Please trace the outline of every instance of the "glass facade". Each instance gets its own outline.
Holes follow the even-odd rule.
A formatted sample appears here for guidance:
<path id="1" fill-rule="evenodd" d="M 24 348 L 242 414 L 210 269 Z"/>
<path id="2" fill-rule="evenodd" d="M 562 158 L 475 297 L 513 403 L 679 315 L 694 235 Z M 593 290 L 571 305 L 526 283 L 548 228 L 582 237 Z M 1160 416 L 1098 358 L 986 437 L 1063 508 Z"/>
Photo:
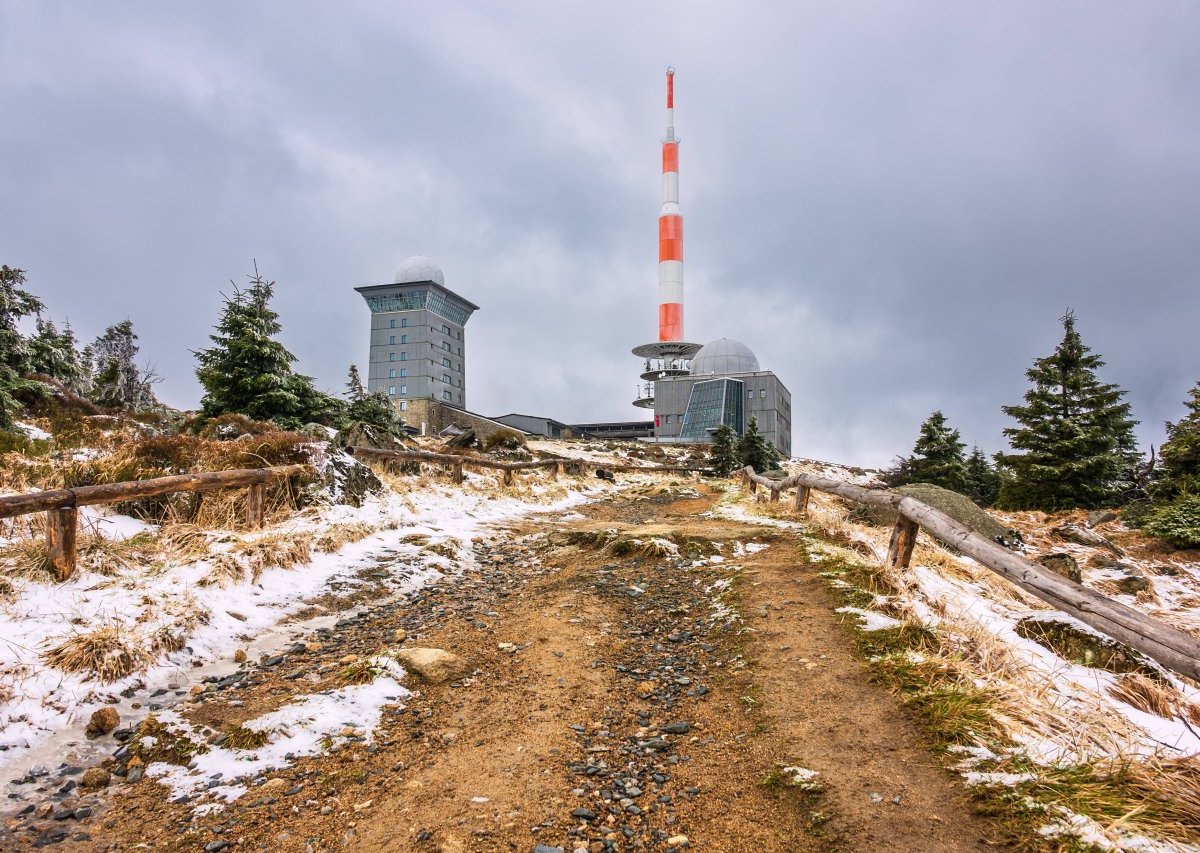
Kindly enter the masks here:
<path id="1" fill-rule="evenodd" d="M 413 310 L 427 309 L 445 318 L 458 325 L 465 325 L 470 315 L 470 310 L 455 304 L 444 295 L 435 291 L 419 290 L 400 295 L 384 296 L 366 296 L 366 300 L 373 313 L 386 313 Z M 444 333 L 449 334 L 448 330 Z"/>
<path id="2" fill-rule="evenodd" d="M 743 382 L 736 379 L 723 378 L 697 382 L 692 387 L 687 407 L 683 417 L 683 424 L 680 436 L 683 440 L 709 441 L 712 433 L 722 424 L 727 424 L 739 435 L 744 432 L 744 411 Z"/>

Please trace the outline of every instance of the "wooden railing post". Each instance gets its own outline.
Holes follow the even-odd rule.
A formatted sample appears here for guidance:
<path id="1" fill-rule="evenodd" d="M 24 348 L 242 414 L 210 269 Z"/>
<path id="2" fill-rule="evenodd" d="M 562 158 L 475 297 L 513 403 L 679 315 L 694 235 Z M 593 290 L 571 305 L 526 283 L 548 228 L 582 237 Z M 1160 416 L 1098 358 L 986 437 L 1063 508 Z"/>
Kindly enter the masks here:
<path id="1" fill-rule="evenodd" d="M 560 462 L 555 465 L 556 477 L 563 476 L 566 472 L 566 464 Z"/>
<path id="2" fill-rule="evenodd" d="M 73 507 L 58 508 L 47 512 L 47 525 L 46 542 L 48 561 L 55 573 L 56 579 L 60 582 L 68 580 L 74 572 L 76 564 L 77 544 L 77 509 Z"/>
<path id="3" fill-rule="evenodd" d="M 887 568 L 897 570 L 906 570 L 909 566 L 919 530 L 919 525 L 902 515 L 898 515 L 891 537 L 886 563 Z"/>
<path id="4" fill-rule="evenodd" d="M 772 486 L 770 489 L 770 499 L 769 499 L 771 503 L 778 503 L 780 496 L 780 490 L 778 486 Z"/>
<path id="5" fill-rule="evenodd" d="M 265 489 L 263 484 L 255 483 L 247 486 L 246 511 L 245 519 L 247 527 L 251 529 L 257 529 L 261 527 L 264 519 L 265 499 Z"/>
<path id="6" fill-rule="evenodd" d="M 507 486 L 511 486 L 513 483 L 513 470 L 505 468 L 504 471 L 503 481 L 503 485 Z"/>
<path id="7" fill-rule="evenodd" d="M 795 509 L 797 513 L 803 514 L 807 514 L 811 491 L 810 487 L 801 485 L 798 488 L 795 501 Z"/>
<path id="8" fill-rule="evenodd" d="M 462 484 L 464 480 L 463 462 L 457 462 L 452 467 L 452 475 L 453 481 L 457 484 Z"/>

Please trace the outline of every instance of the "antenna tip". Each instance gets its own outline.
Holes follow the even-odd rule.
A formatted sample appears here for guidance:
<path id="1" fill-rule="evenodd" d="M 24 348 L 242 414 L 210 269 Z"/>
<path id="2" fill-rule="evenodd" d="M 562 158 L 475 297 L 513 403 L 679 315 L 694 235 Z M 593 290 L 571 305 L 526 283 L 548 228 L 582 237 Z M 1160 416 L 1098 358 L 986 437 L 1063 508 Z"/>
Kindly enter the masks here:
<path id="1" fill-rule="evenodd" d="M 675 70 L 673 66 L 668 66 L 667 70 L 666 71 L 667 76 L 673 76 L 675 72 Z"/>

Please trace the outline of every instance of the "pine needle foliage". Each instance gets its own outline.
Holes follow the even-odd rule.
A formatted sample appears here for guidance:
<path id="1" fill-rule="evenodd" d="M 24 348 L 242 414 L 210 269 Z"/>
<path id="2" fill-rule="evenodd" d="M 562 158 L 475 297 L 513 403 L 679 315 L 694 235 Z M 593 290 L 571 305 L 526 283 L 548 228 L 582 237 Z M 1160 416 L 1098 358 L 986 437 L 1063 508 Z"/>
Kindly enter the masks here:
<path id="1" fill-rule="evenodd" d="M 999 496 L 1000 484 L 999 476 L 990 462 L 978 446 L 974 446 L 965 463 L 966 483 L 966 494 L 979 505 L 987 507 L 994 504 Z"/>
<path id="2" fill-rule="evenodd" d="M 738 459 L 735 450 L 735 431 L 727 424 L 723 424 L 715 431 L 710 449 L 709 462 L 715 476 L 720 477 L 727 477 L 738 467 Z"/>
<path id="3" fill-rule="evenodd" d="M 1149 489 L 1152 499 L 1157 503 L 1166 502 L 1186 493 L 1200 496 L 1200 382 L 1189 393 L 1189 398 L 1184 404 L 1189 412 L 1177 422 L 1166 424 L 1167 439 L 1160 448 L 1160 467 Z"/>
<path id="4" fill-rule="evenodd" d="M 777 468 L 775 451 L 759 430 L 757 419 L 751 416 L 745 432 L 739 440 L 736 447 L 737 468 L 752 466 L 757 473 L 763 473 Z"/>
<path id="5" fill-rule="evenodd" d="M 1133 472 L 1139 461 L 1129 404 L 1123 401 L 1125 393 L 1115 384 L 1099 382 L 1095 371 L 1105 363 L 1083 343 L 1070 310 L 1062 319 L 1065 336 L 1051 355 L 1037 359 L 1026 374 L 1033 386 L 1025 393 L 1025 404 L 1004 406 L 1002 410 L 1020 424 L 1003 430 L 1015 452 L 996 454 L 1003 478 L 998 503 L 1006 509 L 1038 509 L 1048 511 L 1109 506 L 1119 503 L 1123 492 L 1132 484 Z"/>
<path id="6" fill-rule="evenodd" d="M 345 409 L 338 400 L 315 389 L 311 378 L 295 373 L 291 367 L 297 358 L 275 337 L 282 329 L 277 313 L 270 306 L 276 283 L 261 276 L 255 263 L 249 287 L 243 290 L 235 286 L 232 296 L 227 297 L 214 334 L 209 336 L 214 346 L 194 353 L 198 360 L 197 377 L 206 391 L 200 403 L 204 417 L 216 417 L 228 413 L 241 413 L 258 420 L 271 420 L 285 428 L 298 428 L 307 422 L 341 422 Z"/>
<path id="7" fill-rule="evenodd" d="M 29 347 L 16 325 L 21 318 L 38 314 L 44 309 L 43 302 L 23 287 L 26 281 L 24 270 L 3 265 L 0 269 L 0 429 L 12 428 L 13 416 L 19 407 L 18 401 L 14 395 L 34 391 L 40 384 L 21 378 L 31 368 Z"/>
<path id="8" fill-rule="evenodd" d="M 965 444 L 961 441 L 959 431 L 948 426 L 944 413 L 939 410 L 933 412 L 921 425 L 912 455 L 908 461 L 906 474 L 909 483 L 928 483 L 961 493 L 967 491 L 967 478 L 964 453 Z"/>

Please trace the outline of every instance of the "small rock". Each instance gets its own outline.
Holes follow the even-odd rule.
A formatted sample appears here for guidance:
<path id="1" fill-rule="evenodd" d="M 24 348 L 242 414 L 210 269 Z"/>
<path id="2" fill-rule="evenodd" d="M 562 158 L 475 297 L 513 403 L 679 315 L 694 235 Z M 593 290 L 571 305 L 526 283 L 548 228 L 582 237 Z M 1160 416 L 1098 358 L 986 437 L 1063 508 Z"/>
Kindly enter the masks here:
<path id="1" fill-rule="evenodd" d="M 246 650 L 242 649 L 237 649 L 234 654 L 233 659 L 236 663 L 244 663 L 247 659 L 247 654 Z"/>
<path id="2" fill-rule="evenodd" d="M 678 848 L 687 845 L 689 840 L 687 836 L 681 834 L 667 838 L 666 845 L 669 848 Z"/>
<path id="3" fill-rule="evenodd" d="M 262 784 L 261 789 L 264 791 L 275 791 L 289 787 L 289 782 L 283 778 L 277 777 L 273 777 Z"/>
<path id="4" fill-rule="evenodd" d="M 98 790 L 107 787 L 111 778 L 110 773 L 105 769 L 98 767 L 94 767 L 87 770 L 83 775 L 81 779 L 80 787 L 86 790 Z"/>
<path id="5" fill-rule="evenodd" d="M 1038 562 L 1058 575 L 1078 583 L 1082 582 L 1082 575 L 1078 563 L 1072 555 L 1061 552 L 1056 552 L 1038 557 Z"/>
<path id="6" fill-rule="evenodd" d="M 373 800 L 366 800 L 366 801 L 353 805 L 353 811 L 357 813 L 358 812 L 364 811 L 372 807 L 373 803 Z"/>
<path id="7" fill-rule="evenodd" d="M 404 629 L 395 629 L 393 636 L 394 641 L 398 643 L 404 643 L 408 638 L 408 632 Z"/>
<path id="8" fill-rule="evenodd" d="M 660 732 L 666 734 L 687 734 L 690 730 L 690 723 L 681 721 L 679 722 L 673 722 L 661 727 Z"/>
<path id="9" fill-rule="evenodd" d="M 466 660 L 455 654 L 438 648 L 406 648 L 395 651 L 394 656 L 406 669 L 428 683 L 438 684 L 465 676 L 470 670 L 470 666 Z"/>
<path id="10" fill-rule="evenodd" d="M 243 622 L 247 621 L 247 617 L 239 612 L 227 610 L 227 615 L 239 621 Z"/>
<path id="11" fill-rule="evenodd" d="M 1087 524 L 1088 528 L 1093 528 L 1117 519 L 1119 514 L 1111 510 L 1095 510 L 1088 513 Z"/>
<path id="12" fill-rule="evenodd" d="M 120 723 L 120 719 L 116 709 L 109 706 L 106 706 L 98 709 L 92 714 L 86 729 L 86 737 L 94 739 L 114 731 Z"/>

